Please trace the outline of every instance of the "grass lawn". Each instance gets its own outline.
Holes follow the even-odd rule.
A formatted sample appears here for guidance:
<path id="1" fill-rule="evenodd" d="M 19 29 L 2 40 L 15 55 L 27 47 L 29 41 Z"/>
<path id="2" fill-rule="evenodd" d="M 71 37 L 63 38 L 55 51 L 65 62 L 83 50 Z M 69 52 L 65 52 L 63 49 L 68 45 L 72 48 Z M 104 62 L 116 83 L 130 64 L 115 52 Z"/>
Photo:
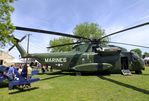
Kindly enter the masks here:
<path id="1" fill-rule="evenodd" d="M 22 91 L 16 90 L 9 91 L 7 87 L 0 87 L 0 101 L 149 101 L 149 67 L 147 67 L 145 71 L 144 70 L 142 75 L 138 75 L 134 74 L 131 76 L 124 76 L 120 74 L 113 74 L 105 76 L 98 76 L 94 75 L 84 76 L 79 76 L 59 74 L 53 75 L 49 73 L 50 74 L 37 75 L 37 77 L 41 77 L 41 81 L 32 84 L 32 88 L 27 90 Z"/>

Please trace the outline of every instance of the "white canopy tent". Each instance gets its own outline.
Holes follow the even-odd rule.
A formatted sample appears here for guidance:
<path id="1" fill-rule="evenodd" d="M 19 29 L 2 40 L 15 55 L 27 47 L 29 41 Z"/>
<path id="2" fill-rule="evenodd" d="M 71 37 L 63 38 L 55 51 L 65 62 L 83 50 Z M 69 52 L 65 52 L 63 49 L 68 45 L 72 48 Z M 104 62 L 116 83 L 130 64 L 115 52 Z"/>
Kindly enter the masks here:
<path id="1" fill-rule="evenodd" d="M 26 63 L 23 61 L 18 59 L 14 59 L 10 62 L 13 63 Z"/>
<path id="2" fill-rule="evenodd" d="M 145 57 L 144 60 L 149 60 L 149 57 Z"/>

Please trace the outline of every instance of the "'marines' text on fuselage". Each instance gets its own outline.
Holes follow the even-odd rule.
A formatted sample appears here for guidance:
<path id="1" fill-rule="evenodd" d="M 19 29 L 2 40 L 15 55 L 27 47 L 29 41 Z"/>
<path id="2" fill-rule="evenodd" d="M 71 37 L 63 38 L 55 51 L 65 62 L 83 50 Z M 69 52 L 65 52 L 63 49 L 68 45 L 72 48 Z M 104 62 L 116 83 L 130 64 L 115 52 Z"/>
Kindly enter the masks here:
<path id="1" fill-rule="evenodd" d="M 53 62 L 57 63 L 58 62 L 62 63 L 67 62 L 67 58 L 45 58 L 45 62 Z"/>

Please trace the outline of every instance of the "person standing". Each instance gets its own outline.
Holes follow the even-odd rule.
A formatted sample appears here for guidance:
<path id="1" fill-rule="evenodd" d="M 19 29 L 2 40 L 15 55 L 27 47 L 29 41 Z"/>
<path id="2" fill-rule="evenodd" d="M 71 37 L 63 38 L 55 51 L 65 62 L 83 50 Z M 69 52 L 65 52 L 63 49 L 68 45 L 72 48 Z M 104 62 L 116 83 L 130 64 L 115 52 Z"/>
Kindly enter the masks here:
<path id="1" fill-rule="evenodd" d="M 22 70 L 22 66 L 19 66 L 18 71 L 19 75 L 21 75 L 23 68 Z"/>
<path id="2" fill-rule="evenodd" d="M 45 74 L 45 66 L 44 64 L 41 68 L 43 74 L 44 72 Z"/>
<path id="3" fill-rule="evenodd" d="M 32 67 L 31 63 L 30 66 L 28 63 L 27 68 L 27 79 L 30 79 L 32 75 L 32 70 L 31 65 Z"/>
<path id="4" fill-rule="evenodd" d="M 9 80 L 14 80 L 15 75 L 15 71 L 13 65 L 11 65 L 8 70 L 7 75 Z"/>
<path id="5" fill-rule="evenodd" d="M 26 63 L 23 67 L 21 74 L 21 76 L 25 78 L 26 80 L 27 76 L 27 65 Z"/>

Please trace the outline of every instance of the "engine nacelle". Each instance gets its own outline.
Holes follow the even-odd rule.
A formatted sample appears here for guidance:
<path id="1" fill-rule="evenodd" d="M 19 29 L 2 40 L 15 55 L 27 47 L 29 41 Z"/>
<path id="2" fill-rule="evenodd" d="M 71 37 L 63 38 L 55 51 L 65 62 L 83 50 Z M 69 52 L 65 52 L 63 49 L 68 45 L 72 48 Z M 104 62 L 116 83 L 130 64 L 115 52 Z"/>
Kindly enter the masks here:
<path id="1" fill-rule="evenodd" d="M 112 68 L 112 64 L 106 63 L 88 63 L 84 64 L 78 65 L 72 68 L 76 71 L 85 72 L 93 72 L 104 71 L 109 69 Z"/>

